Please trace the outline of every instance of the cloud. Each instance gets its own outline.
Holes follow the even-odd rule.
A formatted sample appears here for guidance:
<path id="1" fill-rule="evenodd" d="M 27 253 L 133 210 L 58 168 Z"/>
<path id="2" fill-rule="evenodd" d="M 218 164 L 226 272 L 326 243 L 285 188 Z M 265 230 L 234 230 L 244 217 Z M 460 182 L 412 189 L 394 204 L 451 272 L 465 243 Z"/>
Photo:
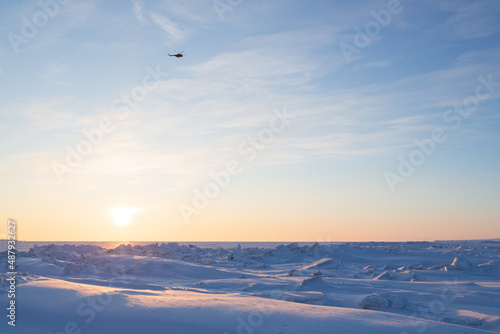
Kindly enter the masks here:
<path id="1" fill-rule="evenodd" d="M 125 48 L 132 48 L 136 47 L 136 44 L 130 43 L 114 42 L 110 43 L 90 42 L 81 42 L 80 45 L 86 49 L 91 50 L 102 50 L 109 51 L 114 49 Z"/>
<path id="2" fill-rule="evenodd" d="M 382 68 L 387 67 L 391 64 L 387 61 L 372 61 L 374 62 L 369 62 L 358 65 L 355 68 L 354 66 L 354 70 L 360 70 L 370 68 Z"/>
<path id="3" fill-rule="evenodd" d="M 159 8 L 165 12 L 169 12 L 169 16 L 176 17 L 176 19 L 186 23 L 206 23 L 210 21 L 210 18 L 214 17 L 215 12 L 213 8 L 213 4 L 211 1 L 197 0 L 186 0 L 181 2 L 174 0 L 165 0 L 159 3 L 158 9 Z"/>
<path id="4" fill-rule="evenodd" d="M 470 66 L 476 64 L 482 64 L 490 62 L 500 62 L 500 48 L 496 47 L 496 48 L 485 50 L 476 50 L 464 53 L 460 55 L 456 58 L 455 65 L 458 67 Z"/>
<path id="5" fill-rule="evenodd" d="M 135 15 L 139 22 L 144 23 L 145 23 L 145 19 L 143 11 L 143 5 L 141 1 L 139 0 L 132 0 L 133 6 L 133 10 Z"/>
<path id="6" fill-rule="evenodd" d="M 308 39 L 309 31 L 296 31 L 271 35 L 255 37 L 241 42 L 238 46 L 239 50 L 227 51 L 199 64 L 176 68 L 148 98 L 140 108 L 147 112 L 138 111 L 136 123 L 127 127 L 127 131 L 141 128 L 142 134 L 136 133 L 136 137 L 146 145 L 151 145 L 153 139 L 171 143 L 182 151 L 190 152 L 199 169 L 209 171 L 213 164 L 235 156 L 238 143 L 265 126 L 272 114 L 272 109 L 285 106 L 297 116 L 288 129 L 272 143 L 277 152 L 261 162 L 278 164 L 281 158 L 285 159 L 283 163 L 323 158 L 350 157 L 372 154 L 383 154 L 412 145 L 415 138 L 426 134 L 440 122 L 441 106 L 444 97 L 456 97 L 475 87 L 476 68 L 454 68 L 404 78 L 387 83 L 358 86 L 354 89 L 319 92 L 314 89 L 314 82 L 345 63 L 340 60 L 338 65 L 330 67 L 325 65 L 322 55 L 312 57 L 326 40 L 320 34 Z M 369 63 L 368 67 L 385 67 L 389 62 L 382 61 Z"/>
<path id="7" fill-rule="evenodd" d="M 0 47 L 0 60 L 1 58 L 4 54 L 4 48 Z M 5 74 L 3 69 L 1 65 L 0 67 L 0 76 L 1 76 Z"/>
<path id="8" fill-rule="evenodd" d="M 37 98 L 25 103 L 15 103 L 5 106 L 2 110 L 0 114 L 4 116 L 6 125 L 13 127 L 21 127 L 25 129 L 29 129 L 30 134 L 48 131 L 52 131 L 56 129 L 74 129 L 78 124 L 74 113 L 63 107 L 69 100 L 62 98 L 49 99 L 43 98 Z"/>
<path id="9" fill-rule="evenodd" d="M 48 74 L 54 74 L 67 72 L 68 68 L 69 68 L 67 64 L 57 62 L 53 62 L 48 64 L 45 66 L 45 73 Z"/>
<path id="10" fill-rule="evenodd" d="M 343 66 L 344 62 L 340 54 L 332 54 L 328 52 L 321 52 L 325 45 L 333 41 L 336 35 L 332 29 L 322 29 L 321 31 L 305 29 L 252 37 L 244 40 L 238 44 L 239 50 L 225 52 L 203 63 L 188 69 L 197 76 L 204 78 L 210 78 L 226 82 L 242 82 L 248 85 L 261 86 L 265 89 L 269 89 L 268 85 L 292 86 L 305 83 L 335 70 Z"/>
<path id="11" fill-rule="evenodd" d="M 69 66 L 63 63 L 57 62 L 52 62 L 44 66 L 44 68 L 42 72 L 38 74 L 39 77 L 52 81 L 60 85 L 66 86 L 70 85 L 67 83 L 59 79 L 60 76 L 65 73 L 69 71 Z"/>
<path id="12" fill-rule="evenodd" d="M 342 72 L 346 64 L 340 53 L 324 52 L 325 46 L 336 42 L 338 35 L 334 28 L 314 29 L 308 28 L 246 38 L 216 56 L 194 65 L 186 62 L 171 69 L 166 79 L 162 81 L 132 113 L 129 119 L 120 123 L 115 130 L 75 173 L 83 179 L 93 178 L 95 183 L 107 177 L 138 177 L 145 182 L 159 173 L 174 188 L 202 181 L 211 170 L 216 170 L 230 159 L 239 158 L 237 150 L 239 144 L 269 124 L 273 109 L 285 107 L 296 116 L 285 131 L 276 136 L 268 151 L 257 163 L 279 165 L 321 159 L 351 158 L 392 153 L 396 150 L 413 145 L 415 138 L 420 138 L 441 121 L 442 108 L 449 107 L 452 101 L 466 97 L 475 86 L 478 73 L 488 67 L 478 68 L 475 60 L 472 68 L 466 59 L 477 55 L 464 55 L 454 68 L 381 82 L 344 87 Z M 62 111 L 63 101 L 38 100 L 17 108 L 32 127 L 48 130 L 65 127 L 72 129 L 75 143 L 81 136 L 74 128 L 82 126 L 83 119 Z M 188 34 L 183 28 L 161 14 L 145 12 L 139 2 L 142 17 L 151 18 L 170 38 L 185 38 Z M 53 62 L 45 65 L 46 74 L 61 75 L 70 70 L 63 63 Z M 392 66 L 388 61 L 373 61 L 358 65 L 359 70 Z M 53 147 L 61 153 L 72 141 L 59 143 Z M 98 123 L 88 120 L 89 125 Z M 89 44 L 90 48 L 100 46 Z"/>
<path id="13" fill-rule="evenodd" d="M 477 1 L 472 2 L 463 0 L 448 2 L 441 3 L 441 8 L 446 11 L 454 12 L 454 14 L 438 27 L 438 31 L 448 36 L 452 39 L 464 40 L 478 38 L 488 36 L 500 32 L 500 25 L 497 24 L 500 16 L 500 2 L 487 0 Z"/>
<path id="14" fill-rule="evenodd" d="M 149 14 L 150 15 L 154 23 L 164 31 L 170 39 L 171 41 L 176 42 L 185 39 L 189 34 L 187 30 L 183 29 L 178 25 L 173 22 L 160 14 L 156 13 Z"/>
<path id="15" fill-rule="evenodd" d="M 192 167 L 193 177 L 206 174 L 230 159 L 238 158 L 237 145 L 267 125 L 274 109 L 285 107 L 296 116 L 286 130 L 278 135 L 269 147 L 270 154 L 266 154 L 255 163 L 279 165 L 321 159 L 339 159 L 392 154 L 399 150 L 414 146 L 415 139 L 424 138 L 437 126 L 444 126 L 441 116 L 445 109 L 464 99 L 477 84 L 477 75 L 484 72 L 494 63 L 493 58 L 478 67 L 463 63 L 433 72 L 404 77 L 387 82 L 356 86 L 352 88 L 320 90 L 314 88 L 316 81 L 340 68 L 342 61 L 332 67 L 326 66 L 321 54 L 313 57 L 321 46 L 323 36 L 307 38 L 308 33 L 300 31 L 251 38 L 243 41 L 233 50 L 222 53 L 202 63 L 175 68 L 148 97 L 123 131 L 132 133 L 138 145 L 155 148 L 155 155 L 173 156 L 187 152 L 189 159 L 182 161 Z M 371 67 L 385 67 L 388 62 L 372 62 Z M 160 168 L 172 172 L 175 168 L 164 166 Z M 157 143 L 168 143 L 163 148 Z M 278 48 L 272 47 L 281 42 Z"/>
<path id="16" fill-rule="evenodd" d="M 188 0 L 181 3 L 177 1 L 168 1 L 170 0 L 144 2 L 143 0 L 132 0 L 132 9 L 137 20 L 144 26 L 151 26 L 159 28 L 168 38 L 170 42 L 177 43 L 190 37 L 199 29 L 207 29 L 209 23 L 215 22 L 214 18 L 216 17 L 212 2 L 196 0 Z"/>
<path id="17" fill-rule="evenodd" d="M 83 27 L 96 17 L 95 12 L 99 0 L 90 0 L 86 1 L 69 1 L 59 6 L 60 9 L 56 15 L 49 17 L 49 23 L 37 29 L 37 35 L 30 39 L 28 44 L 23 45 L 21 50 L 29 50 L 33 53 L 40 52 L 44 52 L 54 46 L 59 45 L 68 41 L 74 30 Z M 13 32 L 20 32 L 22 29 L 22 20 L 19 19 L 19 26 L 15 27 Z M 43 49 L 43 51 L 35 51 L 39 49 Z"/>

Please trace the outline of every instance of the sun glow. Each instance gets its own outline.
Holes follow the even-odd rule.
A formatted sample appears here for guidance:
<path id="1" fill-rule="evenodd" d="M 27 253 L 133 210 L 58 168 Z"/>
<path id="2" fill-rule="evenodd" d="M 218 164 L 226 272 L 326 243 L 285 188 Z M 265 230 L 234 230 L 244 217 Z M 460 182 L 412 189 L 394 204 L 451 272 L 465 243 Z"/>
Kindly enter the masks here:
<path id="1" fill-rule="evenodd" d="M 111 209 L 110 213 L 114 220 L 117 225 L 122 226 L 128 225 L 136 211 L 134 208 L 130 207 L 116 207 L 112 209 Z"/>

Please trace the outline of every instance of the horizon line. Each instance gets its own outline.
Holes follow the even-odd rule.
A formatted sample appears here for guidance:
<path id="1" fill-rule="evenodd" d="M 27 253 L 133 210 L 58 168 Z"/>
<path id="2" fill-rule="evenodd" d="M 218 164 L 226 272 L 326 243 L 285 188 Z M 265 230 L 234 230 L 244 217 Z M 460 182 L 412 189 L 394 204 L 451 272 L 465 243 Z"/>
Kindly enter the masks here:
<path id="1" fill-rule="evenodd" d="M 408 240 L 386 241 L 367 240 L 363 241 L 320 241 L 316 240 L 304 241 L 289 241 L 291 240 L 283 241 L 240 241 L 236 240 L 232 241 L 196 241 L 190 240 L 186 241 L 158 240 L 90 240 L 14 240 L 17 242 L 45 242 L 43 243 L 55 242 L 59 243 L 61 242 L 76 243 L 80 242 L 89 243 L 101 243 L 112 242 L 116 243 L 121 242 L 125 243 L 129 242 L 139 243 L 137 242 L 164 243 L 317 243 L 388 243 L 411 242 L 440 242 L 463 241 L 500 241 L 500 237 L 498 238 L 489 238 L 467 239 L 446 239 L 424 240 Z M 10 239 L 0 239 L 0 241 L 7 241 Z"/>

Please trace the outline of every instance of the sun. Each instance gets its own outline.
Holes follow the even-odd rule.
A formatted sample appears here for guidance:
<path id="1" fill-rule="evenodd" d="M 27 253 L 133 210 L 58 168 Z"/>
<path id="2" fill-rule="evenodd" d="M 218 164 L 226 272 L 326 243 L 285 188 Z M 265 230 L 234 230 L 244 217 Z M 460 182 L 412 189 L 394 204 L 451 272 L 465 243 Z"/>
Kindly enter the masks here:
<path id="1" fill-rule="evenodd" d="M 111 208 L 110 213 L 114 220 L 117 225 L 121 226 L 125 226 L 129 224 L 132 218 L 136 211 L 135 208 L 129 207 L 116 207 L 112 209 Z"/>

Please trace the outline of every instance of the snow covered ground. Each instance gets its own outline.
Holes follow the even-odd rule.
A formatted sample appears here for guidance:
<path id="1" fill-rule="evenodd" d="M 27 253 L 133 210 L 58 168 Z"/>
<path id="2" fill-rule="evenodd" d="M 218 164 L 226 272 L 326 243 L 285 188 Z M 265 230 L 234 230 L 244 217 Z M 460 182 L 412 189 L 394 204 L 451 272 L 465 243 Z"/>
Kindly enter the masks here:
<path id="1" fill-rule="evenodd" d="M 500 241 L 486 241 L 318 244 L 300 245 L 295 243 L 268 248 L 208 248 L 172 243 L 141 245 L 123 245 L 109 249 L 94 245 L 39 245 L 17 255 L 16 327 L 9 327 L 7 315 L 9 282 L 4 271 L 0 279 L 0 305 L 3 312 L 0 333 L 66 334 L 91 333 L 198 333 L 238 334 L 263 333 L 398 333 L 500 333 Z M 6 253 L 2 251 L 1 262 L 4 269 L 7 263 Z"/>

